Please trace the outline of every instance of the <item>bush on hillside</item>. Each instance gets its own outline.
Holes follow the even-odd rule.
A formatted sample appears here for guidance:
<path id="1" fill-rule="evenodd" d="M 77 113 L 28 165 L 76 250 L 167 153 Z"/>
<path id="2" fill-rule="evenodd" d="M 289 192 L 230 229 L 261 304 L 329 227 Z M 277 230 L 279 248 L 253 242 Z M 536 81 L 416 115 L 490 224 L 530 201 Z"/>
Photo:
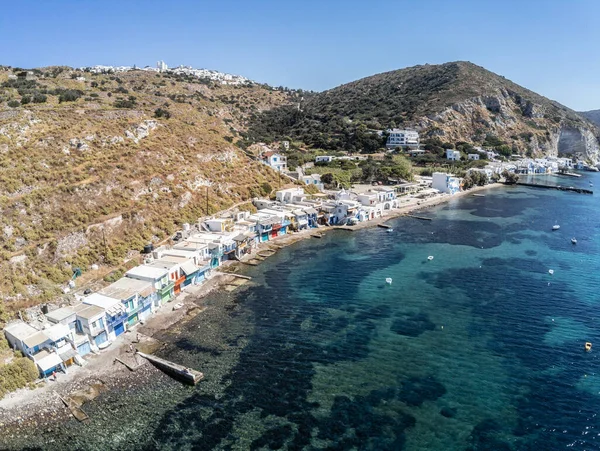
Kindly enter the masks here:
<path id="1" fill-rule="evenodd" d="M 35 93 L 32 100 L 33 100 L 33 103 L 45 103 L 47 100 L 47 96 L 41 93 Z"/>
<path id="2" fill-rule="evenodd" d="M 19 101 L 15 100 L 12 100 L 8 102 L 7 105 L 12 108 L 16 108 L 20 106 L 21 105 Z"/>
<path id="3" fill-rule="evenodd" d="M 9 363 L 4 365 L 0 366 L 0 398 L 8 393 L 24 387 L 38 378 L 39 374 L 35 364 L 33 361 L 21 355 Z"/>
<path id="4" fill-rule="evenodd" d="M 79 99 L 83 94 L 83 92 L 79 90 L 63 89 L 57 89 L 56 91 L 55 89 L 55 94 L 59 96 L 59 103 L 68 102 L 73 102 Z"/>
<path id="5" fill-rule="evenodd" d="M 162 108 L 159 108 L 154 111 L 154 117 L 157 118 L 163 118 L 168 119 L 171 117 L 171 113 L 167 110 Z"/>

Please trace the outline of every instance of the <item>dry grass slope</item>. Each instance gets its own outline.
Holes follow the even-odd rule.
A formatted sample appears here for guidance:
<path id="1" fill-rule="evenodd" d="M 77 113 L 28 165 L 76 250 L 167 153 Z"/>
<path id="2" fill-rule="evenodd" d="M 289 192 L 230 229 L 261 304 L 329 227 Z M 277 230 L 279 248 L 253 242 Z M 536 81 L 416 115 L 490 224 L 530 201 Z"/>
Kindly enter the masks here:
<path id="1" fill-rule="evenodd" d="M 24 72 L 0 67 L 0 269 L 4 276 L 0 280 L 0 292 L 7 308 L 11 310 L 56 297 L 76 266 L 86 271 L 94 262 L 112 268 L 120 265 L 147 242 L 162 240 L 174 231 L 177 225 L 249 199 L 260 191 L 261 183 L 277 184 L 278 176 L 267 167 L 249 159 L 236 143 L 250 118 L 262 111 L 286 102 L 286 94 L 260 85 L 228 86 L 190 78 L 138 71 L 112 75 L 83 73 L 69 68 L 46 68 L 35 71 L 35 80 L 25 80 Z M 169 113 L 154 118 L 157 108 Z"/>

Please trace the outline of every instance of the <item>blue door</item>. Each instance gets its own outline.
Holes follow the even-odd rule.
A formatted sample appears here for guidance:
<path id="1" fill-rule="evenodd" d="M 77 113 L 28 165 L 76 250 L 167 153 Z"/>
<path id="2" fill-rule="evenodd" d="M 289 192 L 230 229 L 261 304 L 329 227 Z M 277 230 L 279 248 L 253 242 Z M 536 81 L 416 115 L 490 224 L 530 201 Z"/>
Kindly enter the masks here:
<path id="1" fill-rule="evenodd" d="M 117 325 L 116 325 L 114 329 L 115 331 L 115 335 L 118 336 L 124 332 L 124 323 L 122 322 Z"/>
<path id="2" fill-rule="evenodd" d="M 86 341 L 87 342 L 83 343 L 77 347 L 77 352 L 78 352 L 80 356 L 84 356 L 90 353 L 91 351 L 90 343 Z"/>
<path id="3" fill-rule="evenodd" d="M 93 339 L 95 343 L 97 347 L 98 346 L 107 341 L 108 338 L 107 337 L 106 331 L 104 331 Z"/>

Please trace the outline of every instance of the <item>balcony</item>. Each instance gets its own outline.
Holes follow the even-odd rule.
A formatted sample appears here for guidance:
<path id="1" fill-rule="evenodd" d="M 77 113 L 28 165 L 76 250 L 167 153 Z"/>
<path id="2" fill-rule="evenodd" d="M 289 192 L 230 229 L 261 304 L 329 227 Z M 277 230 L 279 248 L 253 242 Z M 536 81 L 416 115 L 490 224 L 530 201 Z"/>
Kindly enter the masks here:
<path id="1" fill-rule="evenodd" d="M 171 291 L 174 287 L 174 283 L 173 281 L 169 281 L 169 283 L 168 283 L 159 289 L 157 291 L 159 297 L 162 297 L 166 294 L 171 292 Z"/>

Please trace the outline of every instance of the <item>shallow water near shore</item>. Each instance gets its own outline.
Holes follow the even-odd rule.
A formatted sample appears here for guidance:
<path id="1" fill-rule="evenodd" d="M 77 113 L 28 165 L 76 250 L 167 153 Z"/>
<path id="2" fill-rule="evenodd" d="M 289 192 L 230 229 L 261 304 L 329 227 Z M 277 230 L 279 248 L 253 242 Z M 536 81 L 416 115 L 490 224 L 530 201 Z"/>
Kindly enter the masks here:
<path id="1" fill-rule="evenodd" d="M 254 282 L 236 291 L 213 293 L 207 299 L 205 312 L 158 338 L 169 344 L 157 354 L 205 372 L 206 379 L 196 387 L 185 387 L 156 371 L 141 384 L 132 384 L 104 393 L 84 408 L 93 420 L 86 426 L 72 420 L 46 430 L 27 431 L 27 441 L 7 440 L 7 447 L 31 446 L 46 449 L 163 449 L 236 450 L 259 449 L 485 450 L 600 449 L 600 421 L 595 413 L 600 402 L 598 289 L 600 228 L 597 196 L 521 187 L 484 190 L 485 197 L 464 197 L 421 213 L 434 221 L 401 218 L 390 221 L 394 232 L 378 228 L 327 233 L 321 240 L 304 240 L 278 252 L 259 266 L 244 269 Z M 589 179 L 600 185 L 600 174 L 585 174 L 568 185 L 587 187 Z M 582 350 L 586 340 L 595 343 L 592 352 Z M 557 231 L 550 230 L 556 222 L 562 227 Z"/>

